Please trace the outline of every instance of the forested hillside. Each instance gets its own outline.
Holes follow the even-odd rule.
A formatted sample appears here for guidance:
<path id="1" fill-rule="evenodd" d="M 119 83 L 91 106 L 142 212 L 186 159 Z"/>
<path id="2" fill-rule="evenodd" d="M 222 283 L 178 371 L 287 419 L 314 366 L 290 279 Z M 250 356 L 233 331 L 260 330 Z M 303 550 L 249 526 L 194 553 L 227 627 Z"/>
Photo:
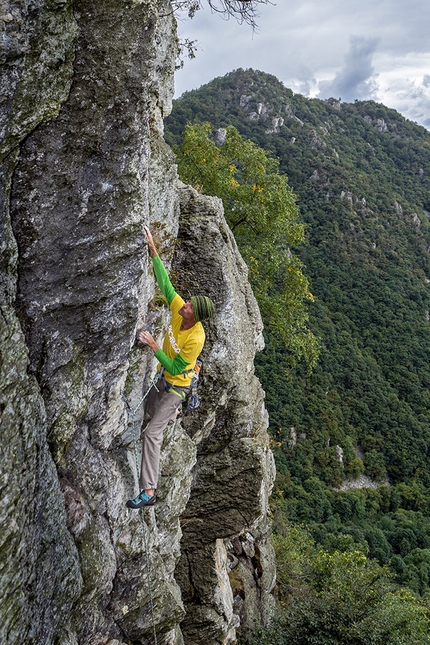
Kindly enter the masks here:
<path id="1" fill-rule="evenodd" d="M 301 217 L 306 225 L 306 242 L 294 250 L 303 261 L 315 302 L 309 304 L 311 330 L 323 340 L 320 361 L 310 376 L 303 364 L 288 372 L 288 350 L 271 331 L 266 335 L 267 347 L 258 360 L 258 373 L 265 388 L 278 471 L 277 510 L 291 522 L 304 522 L 315 540 L 331 552 L 358 544 L 372 557 L 392 568 L 398 582 L 422 594 L 430 585 L 430 291 L 430 135 L 425 129 L 405 120 L 399 113 L 370 101 L 345 104 L 336 99 L 323 101 L 295 95 L 272 76 L 251 70 L 238 70 L 178 99 L 166 124 L 166 141 L 177 147 L 187 123 L 208 122 L 214 129 L 232 125 L 243 135 L 277 157 L 297 196 Z M 365 480 L 374 487 L 357 488 Z M 347 482 L 347 491 L 338 490 Z"/>

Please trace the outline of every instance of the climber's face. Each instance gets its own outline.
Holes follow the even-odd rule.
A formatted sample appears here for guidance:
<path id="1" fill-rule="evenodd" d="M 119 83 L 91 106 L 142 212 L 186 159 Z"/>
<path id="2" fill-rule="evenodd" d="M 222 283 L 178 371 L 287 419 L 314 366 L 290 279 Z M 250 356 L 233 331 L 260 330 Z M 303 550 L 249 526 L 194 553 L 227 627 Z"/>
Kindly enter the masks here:
<path id="1" fill-rule="evenodd" d="M 189 321 L 194 320 L 194 311 L 193 306 L 191 301 L 188 301 L 184 303 L 184 304 L 179 310 L 178 312 L 182 317 L 184 320 Z"/>

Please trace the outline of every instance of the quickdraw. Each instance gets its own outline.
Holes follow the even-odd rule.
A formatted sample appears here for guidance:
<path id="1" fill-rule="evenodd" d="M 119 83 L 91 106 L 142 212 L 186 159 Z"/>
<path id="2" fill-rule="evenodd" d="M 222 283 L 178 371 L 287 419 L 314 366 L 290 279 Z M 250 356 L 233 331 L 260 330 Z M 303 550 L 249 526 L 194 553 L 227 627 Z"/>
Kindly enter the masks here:
<path id="1" fill-rule="evenodd" d="M 194 373 L 191 384 L 191 389 L 189 398 L 188 403 L 188 408 L 192 410 L 197 409 L 200 405 L 200 401 L 198 395 L 198 391 L 199 375 L 202 364 L 201 360 L 197 360 L 194 370 Z"/>

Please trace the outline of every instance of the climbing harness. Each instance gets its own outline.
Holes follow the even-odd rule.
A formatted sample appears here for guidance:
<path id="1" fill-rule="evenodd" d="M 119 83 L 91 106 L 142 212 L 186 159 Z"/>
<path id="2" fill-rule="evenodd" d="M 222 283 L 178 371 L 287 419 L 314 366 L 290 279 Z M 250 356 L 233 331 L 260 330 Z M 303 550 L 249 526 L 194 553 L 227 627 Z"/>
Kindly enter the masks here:
<path id="1" fill-rule="evenodd" d="M 200 370 L 202 364 L 201 360 L 197 360 L 194 368 L 188 369 L 180 373 L 183 375 L 187 375 L 193 372 L 193 375 L 190 387 L 190 392 L 187 392 L 182 389 L 178 389 L 178 387 L 168 384 L 165 380 L 165 388 L 167 392 L 175 394 L 182 399 L 183 404 L 189 394 L 188 409 L 193 410 L 200 406 L 197 390 Z M 162 367 L 159 373 L 161 378 L 163 378 L 165 369 Z"/>

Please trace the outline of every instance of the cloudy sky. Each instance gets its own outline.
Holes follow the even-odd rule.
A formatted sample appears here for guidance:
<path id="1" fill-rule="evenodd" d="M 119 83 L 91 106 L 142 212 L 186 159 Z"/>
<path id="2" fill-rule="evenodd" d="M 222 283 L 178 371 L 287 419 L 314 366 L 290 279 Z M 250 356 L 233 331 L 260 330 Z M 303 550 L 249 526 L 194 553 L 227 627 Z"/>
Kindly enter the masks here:
<path id="1" fill-rule="evenodd" d="M 192 20 L 179 19 L 179 38 L 197 40 L 196 59 L 185 61 L 184 68 L 176 74 L 176 96 L 240 67 L 258 69 L 275 75 L 289 88 L 306 96 L 324 98 L 332 96 L 350 102 L 356 99 L 373 99 L 399 111 L 408 118 L 430 128 L 430 0 L 274 0 L 276 4 L 261 7 L 257 33 L 253 33 L 247 25 L 240 25 L 233 19 L 226 21 L 220 15 L 212 14 L 206 3 Z"/>

